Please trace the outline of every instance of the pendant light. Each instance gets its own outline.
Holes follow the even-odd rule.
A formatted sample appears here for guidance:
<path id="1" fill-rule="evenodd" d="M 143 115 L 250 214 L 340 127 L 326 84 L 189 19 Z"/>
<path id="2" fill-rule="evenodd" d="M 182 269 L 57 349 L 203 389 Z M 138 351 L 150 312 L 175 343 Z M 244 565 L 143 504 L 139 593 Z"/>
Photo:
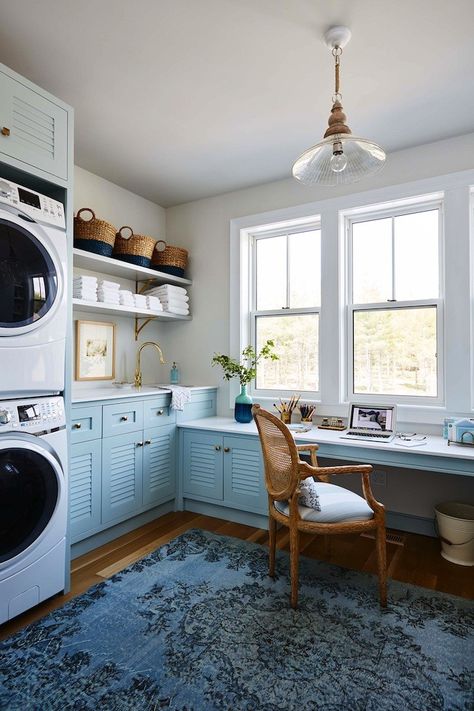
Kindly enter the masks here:
<path id="1" fill-rule="evenodd" d="M 346 116 L 343 111 L 340 89 L 340 61 L 343 48 L 351 38 L 351 31 L 347 27 L 338 26 L 330 29 L 324 36 L 325 42 L 332 50 L 335 62 L 335 92 L 327 129 L 323 140 L 303 153 L 293 165 L 293 176 L 304 184 L 316 184 L 334 186 L 352 183 L 377 172 L 383 167 L 386 156 L 383 149 L 371 141 L 353 136 L 351 130 L 346 123 Z"/>

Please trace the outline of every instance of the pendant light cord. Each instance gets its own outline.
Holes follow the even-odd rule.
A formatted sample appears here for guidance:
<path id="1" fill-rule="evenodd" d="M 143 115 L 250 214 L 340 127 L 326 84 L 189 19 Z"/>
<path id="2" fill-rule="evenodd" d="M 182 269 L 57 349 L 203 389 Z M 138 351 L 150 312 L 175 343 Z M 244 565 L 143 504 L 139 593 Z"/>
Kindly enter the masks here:
<path id="1" fill-rule="evenodd" d="M 340 58 L 342 54 L 342 48 L 337 46 L 333 48 L 332 53 L 334 57 L 335 61 L 335 93 L 333 98 L 333 102 L 337 100 L 341 100 L 342 96 L 340 92 Z"/>

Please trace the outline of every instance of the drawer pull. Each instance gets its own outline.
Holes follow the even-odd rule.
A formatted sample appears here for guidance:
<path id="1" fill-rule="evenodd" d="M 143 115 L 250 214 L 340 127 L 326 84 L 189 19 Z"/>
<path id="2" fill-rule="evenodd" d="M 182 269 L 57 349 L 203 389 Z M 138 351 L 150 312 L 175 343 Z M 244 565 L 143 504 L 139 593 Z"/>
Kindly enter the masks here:
<path id="1" fill-rule="evenodd" d="M 136 445 L 138 447 L 143 447 L 144 443 L 142 442 L 137 442 Z"/>
<path id="2" fill-rule="evenodd" d="M 2 127 L 1 132 L 2 135 L 7 137 L 10 136 L 10 129 L 7 127 Z"/>
<path id="3" fill-rule="evenodd" d="M 120 420 L 124 422 L 127 421 L 128 421 L 128 416 L 124 416 L 126 415 L 122 416 L 121 416 Z"/>
<path id="4" fill-rule="evenodd" d="M 224 452 L 226 453 L 230 452 L 230 448 L 228 447 L 224 447 Z"/>
<path id="5" fill-rule="evenodd" d="M 220 451 L 221 450 L 221 446 L 219 445 L 215 445 L 214 447 L 216 451 Z"/>
<path id="6" fill-rule="evenodd" d="M 73 428 L 73 429 L 77 430 L 81 429 L 82 425 L 82 423 L 74 423 Z"/>
<path id="7" fill-rule="evenodd" d="M 157 416 L 163 415 L 164 414 L 164 410 L 160 409 L 161 410 L 158 410 L 156 414 L 157 414 Z"/>
<path id="8" fill-rule="evenodd" d="M 147 441 L 146 439 L 144 443 L 145 445 L 149 445 L 151 444 L 151 440 L 149 439 Z"/>

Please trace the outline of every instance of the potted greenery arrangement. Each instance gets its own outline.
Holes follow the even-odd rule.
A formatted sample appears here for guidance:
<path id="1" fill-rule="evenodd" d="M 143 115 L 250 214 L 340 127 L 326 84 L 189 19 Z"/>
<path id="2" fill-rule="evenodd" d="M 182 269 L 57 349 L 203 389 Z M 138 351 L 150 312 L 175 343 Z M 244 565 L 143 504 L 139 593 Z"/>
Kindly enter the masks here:
<path id="1" fill-rule="evenodd" d="M 278 360 L 279 356 L 274 351 L 275 345 L 273 340 L 267 340 L 257 355 L 253 346 L 249 345 L 242 352 L 240 361 L 235 360 L 229 356 L 221 354 L 215 354 L 212 360 L 212 365 L 220 365 L 224 371 L 223 379 L 230 380 L 235 377 L 239 378 L 241 389 L 240 394 L 236 397 L 235 404 L 234 415 L 237 422 L 244 423 L 249 423 L 252 419 L 252 399 L 247 393 L 247 385 L 256 377 L 257 371 L 257 365 L 261 359 Z"/>

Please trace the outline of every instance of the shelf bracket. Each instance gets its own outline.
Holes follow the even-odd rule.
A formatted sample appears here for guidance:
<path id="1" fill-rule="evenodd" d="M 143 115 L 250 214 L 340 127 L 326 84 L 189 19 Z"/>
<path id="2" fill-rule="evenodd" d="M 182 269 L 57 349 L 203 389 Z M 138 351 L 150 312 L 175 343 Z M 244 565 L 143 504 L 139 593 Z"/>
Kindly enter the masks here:
<path id="1" fill-rule="evenodd" d="M 151 321 L 156 320 L 156 317 L 152 316 L 144 319 L 142 324 L 140 326 L 138 321 L 143 320 L 135 316 L 135 341 L 137 341 L 140 333 L 145 326 Z"/>

